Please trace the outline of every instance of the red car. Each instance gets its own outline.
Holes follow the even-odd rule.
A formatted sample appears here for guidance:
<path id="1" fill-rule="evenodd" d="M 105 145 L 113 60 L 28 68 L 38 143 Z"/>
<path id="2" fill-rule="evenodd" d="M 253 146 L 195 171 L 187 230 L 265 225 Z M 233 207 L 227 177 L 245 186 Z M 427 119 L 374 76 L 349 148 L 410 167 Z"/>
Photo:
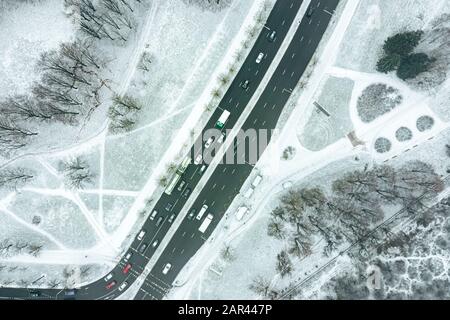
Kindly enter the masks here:
<path id="1" fill-rule="evenodd" d="M 125 274 L 127 274 L 130 270 L 132 267 L 132 265 L 130 264 L 128 264 L 124 267 L 123 272 Z"/>
<path id="2" fill-rule="evenodd" d="M 117 283 L 114 279 L 113 281 L 106 285 L 106 289 L 108 289 L 108 290 L 115 286 Z"/>

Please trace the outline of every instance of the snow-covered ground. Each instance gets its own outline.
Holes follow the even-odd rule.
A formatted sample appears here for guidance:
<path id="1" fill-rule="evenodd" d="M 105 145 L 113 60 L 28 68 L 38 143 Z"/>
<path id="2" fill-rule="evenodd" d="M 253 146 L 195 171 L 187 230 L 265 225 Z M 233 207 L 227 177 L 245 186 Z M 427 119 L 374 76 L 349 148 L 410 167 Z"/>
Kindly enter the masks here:
<path id="1" fill-rule="evenodd" d="M 211 93 L 219 84 L 219 76 L 228 73 L 231 65 L 237 70 L 242 61 L 236 60 L 236 51 L 242 51 L 242 41 L 247 41 L 249 28 L 260 28 L 255 19 L 260 12 L 268 13 L 274 1 L 258 0 L 251 1 L 233 0 L 221 10 L 212 11 L 178 0 L 154 0 L 138 14 L 138 29 L 125 46 L 113 46 L 106 42 L 100 44 L 100 49 L 107 53 L 110 63 L 107 71 L 111 88 L 118 93 L 133 95 L 144 106 L 137 125 L 130 133 L 112 134 L 108 132 L 104 109 L 93 114 L 89 126 L 67 138 L 52 132 L 42 148 L 3 162 L 3 168 L 19 167 L 33 169 L 34 179 L 24 187 L 16 190 L 0 190 L 0 242 L 16 245 L 43 246 L 36 257 L 29 255 L 28 247 L 6 254 L 0 254 L 0 263 L 9 266 L 27 264 L 30 279 L 44 267 L 56 263 L 62 271 L 65 266 L 93 264 L 89 274 L 89 281 L 103 276 L 128 244 L 145 217 L 141 212 L 150 196 L 159 196 L 158 179 L 167 169 L 167 164 L 176 160 L 191 130 L 209 117 L 205 107 L 212 100 Z M 28 92 L 33 82 L 40 78 L 35 65 L 42 53 L 58 47 L 62 42 L 72 41 L 77 30 L 69 17 L 65 15 L 62 1 L 44 0 L 31 4 L 25 3 L 8 5 L 0 4 L 0 27 L 8 32 L 2 33 L 3 40 L 0 49 L 1 97 Z M 91 183 L 82 190 L 67 189 L 61 163 L 80 156 L 88 163 L 93 176 Z M 147 52 L 152 56 L 149 72 L 138 68 L 143 52 Z M 6 285 L 16 285 L 21 280 L 18 273 L 10 273 Z M 43 281 L 35 284 L 45 286 L 49 283 Z M 87 282 L 85 276 L 77 284 Z M 7 279 L 0 274 L 0 283 Z"/>
<path id="2" fill-rule="evenodd" d="M 330 185 L 330 177 L 337 178 L 346 172 L 375 164 L 390 164 L 395 167 L 409 160 L 420 160 L 431 164 L 439 174 L 446 174 L 448 159 L 445 154 L 445 146 L 450 128 L 445 91 L 448 87 L 448 81 L 432 92 L 417 91 L 391 74 L 387 75 L 376 73 L 375 66 L 384 40 L 398 31 L 426 28 L 432 20 L 444 13 L 450 13 L 449 1 L 430 2 L 407 0 L 392 1 L 384 0 L 348 0 L 336 11 L 341 15 L 330 36 L 325 36 L 326 44 L 322 45 L 311 76 L 302 80 L 307 86 L 296 89 L 287 109 L 291 113 L 284 115 L 271 152 L 266 152 L 249 181 L 259 172 L 264 176 L 264 181 L 258 188 L 250 201 L 238 196 L 209 242 L 199 252 L 177 279 L 177 288 L 173 290 L 168 298 L 215 299 L 258 298 L 248 287 L 258 275 L 270 280 L 272 287 L 284 288 L 292 281 L 305 278 L 329 260 L 323 257 L 321 245 L 314 246 L 312 255 L 300 261 L 295 259 L 293 276 L 283 279 L 276 272 L 276 255 L 287 246 L 283 242 L 267 236 L 267 227 L 271 210 L 276 207 L 281 194 L 291 187 L 310 187 L 319 186 L 326 190 Z M 403 99 L 397 107 L 368 124 L 359 119 L 357 108 L 358 99 L 365 88 L 376 83 L 383 83 L 398 90 Z M 390 139 L 391 145 L 389 152 L 379 153 L 375 150 L 375 142 L 380 138 Z M 247 206 L 251 210 L 242 221 L 237 221 L 234 214 L 239 206 Z M 411 139 L 402 142 L 395 135 L 400 128 L 408 128 L 412 134 Z M 340 269 L 332 266 L 317 283 L 318 288 Z M 425 130 L 416 122 L 425 116 L 433 118 L 433 125 Z M 232 247 L 233 259 L 224 258 L 221 252 L 226 245 Z M 330 113 L 330 118 L 318 112 L 314 104 L 315 100 Z M 289 160 L 281 160 L 284 150 L 290 150 Z M 343 258 L 337 264 L 346 265 Z M 352 140 L 346 136 L 352 132 Z"/>

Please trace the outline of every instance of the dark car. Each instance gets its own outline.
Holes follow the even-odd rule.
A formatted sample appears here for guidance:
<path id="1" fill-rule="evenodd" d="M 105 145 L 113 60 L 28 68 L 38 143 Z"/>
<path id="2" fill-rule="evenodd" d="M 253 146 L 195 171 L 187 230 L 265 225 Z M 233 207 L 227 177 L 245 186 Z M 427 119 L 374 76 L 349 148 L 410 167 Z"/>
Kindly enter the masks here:
<path id="1" fill-rule="evenodd" d="M 190 220 L 192 220 L 194 216 L 195 216 L 197 211 L 195 210 L 197 209 L 192 209 L 189 213 L 187 218 Z"/>
<path id="2" fill-rule="evenodd" d="M 191 188 L 186 188 L 182 194 L 182 195 L 184 198 L 188 198 L 191 193 L 192 189 L 191 191 Z"/>
<path id="3" fill-rule="evenodd" d="M 312 17 L 312 16 L 314 12 L 314 8 L 312 7 L 310 7 L 307 12 L 306 16 L 309 18 Z"/>
<path id="4" fill-rule="evenodd" d="M 276 39 L 276 31 L 272 31 L 270 34 L 269 32 L 268 39 L 270 42 L 274 42 Z"/>

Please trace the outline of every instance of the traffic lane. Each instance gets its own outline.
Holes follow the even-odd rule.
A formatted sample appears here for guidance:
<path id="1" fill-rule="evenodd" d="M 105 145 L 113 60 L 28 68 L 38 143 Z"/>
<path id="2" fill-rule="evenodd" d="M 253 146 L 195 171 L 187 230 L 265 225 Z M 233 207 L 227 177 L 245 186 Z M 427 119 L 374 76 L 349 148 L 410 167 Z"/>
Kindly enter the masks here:
<path id="1" fill-rule="evenodd" d="M 286 79 L 281 76 L 282 82 L 277 82 L 280 86 L 291 85 L 291 84 L 295 85 L 306 68 L 316 48 L 322 37 L 316 35 L 314 39 L 316 40 L 316 45 L 312 45 L 308 46 L 308 50 L 304 50 L 299 53 L 297 51 L 296 45 L 291 46 L 290 51 L 289 48 L 286 57 L 289 57 L 289 53 L 292 61 L 296 57 L 296 69 L 301 71 L 297 77 L 292 76 L 286 80 Z M 169 253 L 166 251 L 170 251 L 170 247 L 175 247 L 183 243 L 186 248 L 186 242 L 178 242 L 178 244 L 174 241 L 171 243 L 169 243 L 168 250 L 164 251 L 162 256 L 172 259 L 177 261 L 177 266 L 186 262 L 186 257 L 177 253 L 176 257 L 173 253 Z M 268 113 L 260 110 L 256 110 L 255 116 L 264 116 L 267 122 L 267 128 L 274 128 L 276 124 L 281 113 L 281 109 L 276 113 L 276 117 L 267 117 Z M 285 96 L 281 95 L 277 95 L 275 99 L 267 100 L 271 102 L 282 101 L 281 107 L 282 105 L 283 107 L 289 98 L 289 95 L 286 94 Z M 277 75 L 281 73 L 280 69 L 288 67 L 292 65 L 290 60 L 284 59 L 284 63 L 280 63 L 280 65 L 276 73 Z M 173 269 L 174 273 L 170 272 L 171 276 L 167 275 L 165 278 L 166 282 L 176 278 L 177 269 Z M 303 33 L 310 33 L 313 31 L 309 28 L 305 28 L 300 31 L 296 34 L 297 38 L 302 36 Z M 254 127 L 254 124 L 252 116 L 249 116 L 249 120 L 246 122 L 245 127 L 249 128 Z M 193 254 L 199 249 L 193 249 L 198 246 L 198 239 L 196 244 L 192 242 L 196 240 L 193 240 L 188 243 L 191 247 Z M 210 230 L 208 231 L 213 232 L 214 228 L 220 221 L 215 219 L 215 223 L 211 223 Z M 155 265 L 155 272 L 158 268 L 161 269 L 165 263 L 161 261 Z M 218 198 L 213 196 L 208 200 L 218 203 L 222 197 Z M 216 176 L 216 172 L 220 173 L 219 167 L 214 173 L 211 180 L 220 180 Z M 242 179 L 245 180 L 246 173 L 240 167 L 239 171 L 242 175 Z M 301 26 L 309 25 L 310 27 L 312 24 L 308 22 L 302 21 Z M 323 29 L 322 35 L 326 28 L 328 24 L 322 24 L 324 30 Z M 317 29 L 321 25 L 319 22 L 313 29 Z M 273 89 L 271 94 L 269 93 L 270 96 L 274 97 L 273 93 Z M 279 78 L 274 76 L 273 79 L 277 80 Z M 309 43 L 310 44 L 314 43 L 312 39 Z M 206 186 L 204 190 L 209 190 Z M 326 19 L 329 21 L 329 15 Z M 188 252 L 185 248 L 184 252 Z M 178 236 L 175 234 L 174 238 Z M 272 119 L 271 124 L 269 121 Z M 247 176 L 251 173 L 249 172 Z M 270 86 L 267 87 L 270 89 Z M 220 217 L 224 214 L 220 215 Z M 336 3 L 337 6 L 337 0 Z"/>

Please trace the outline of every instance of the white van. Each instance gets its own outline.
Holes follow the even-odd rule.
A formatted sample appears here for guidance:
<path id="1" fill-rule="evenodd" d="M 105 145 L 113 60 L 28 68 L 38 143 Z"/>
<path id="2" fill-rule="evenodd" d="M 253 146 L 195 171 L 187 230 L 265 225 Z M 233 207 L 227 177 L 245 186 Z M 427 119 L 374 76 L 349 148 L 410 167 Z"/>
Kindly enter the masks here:
<path id="1" fill-rule="evenodd" d="M 252 185 L 254 188 L 258 187 L 258 186 L 261 182 L 263 178 L 261 175 L 258 175 L 253 182 Z"/>
<path id="2" fill-rule="evenodd" d="M 208 208 L 208 206 L 207 205 L 203 205 L 196 218 L 197 220 L 201 220 L 203 216 L 206 212 Z"/>

